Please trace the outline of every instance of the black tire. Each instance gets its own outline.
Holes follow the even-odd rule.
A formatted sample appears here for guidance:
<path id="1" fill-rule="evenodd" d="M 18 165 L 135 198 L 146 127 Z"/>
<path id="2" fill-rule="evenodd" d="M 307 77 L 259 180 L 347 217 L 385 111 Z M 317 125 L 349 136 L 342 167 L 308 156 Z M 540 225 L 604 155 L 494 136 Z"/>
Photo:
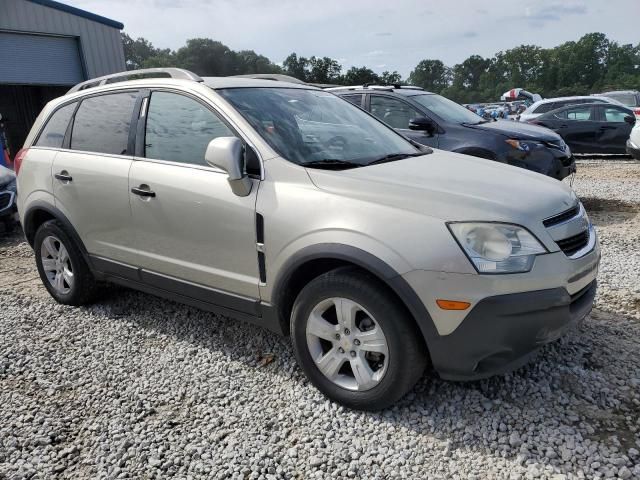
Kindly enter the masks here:
<path id="1" fill-rule="evenodd" d="M 92 302 L 97 291 L 96 281 L 87 264 L 78 246 L 66 232 L 63 225 L 57 220 L 50 220 L 43 223 L 36 232 L 34 239 L 34 248 L 38 272 L 45 287 L 53 298 L 58 302 L 62 304 L 77 306 L 84 305 Z M 73 284 L 68 293 L 60 293 L 51 284 L 44 270 L 41 254 L 44 240 L 49 236 L 53 236 L 60 240 L 67 250 L 73 273 Z"/>
<path id="2" fill-rule="evenodd" d="M 350 408 L 373 411 L 382 409 L 392 405 L 410 391 L 422 375 L 427 363 L 428 356 L 421 333 L 408 312 L 378 279 L 364 271 L 350 267 L 343 267 L 317 277 L 304 287 L 296 299 L 291 316 L 291 333 L 294 352 L 299 364 L 312 383 L 327 397 Z M 368 311 L 382 329 L 387 340 L 389 356 L 386 373 L 372 389 L 362 391 L 349 390 L 338 385 L 325 376 L 316 365 L 307 345 L 306 328 L 308 319 L 314 307 L 324 300 L 334 297 L 342 297 L 358 303 Z"/>

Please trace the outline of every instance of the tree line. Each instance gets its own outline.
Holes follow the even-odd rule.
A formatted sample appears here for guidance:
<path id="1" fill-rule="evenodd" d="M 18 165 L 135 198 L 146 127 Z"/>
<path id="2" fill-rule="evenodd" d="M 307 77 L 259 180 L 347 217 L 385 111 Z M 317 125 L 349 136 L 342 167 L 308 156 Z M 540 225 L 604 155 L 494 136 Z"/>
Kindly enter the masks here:
<path id="1" fill-rule="evenodd" d="M 175 66 L 190 70 L 202 76 L 221 76 L 260 73 L 279 73 L 289 75 L 310 83 L 343 85 L 408 83 L 445 96 L 461 103 L 466 103 L 498 100 L 501 94 L 514 87 L 521 87 L 546 97 L 569 95 L 581 95 L 614 89 L 640 89 L 640 44 L 620 44 L 607 38 L 603 33 L 588 33 L 576 41 L 569 41 L 552 48 L 543 48 L 533 45 L 523 45 L 497 53 L 489 59 L 473 54 L 461 63 L 448 67 L 439 59 L 423 59 L 404 80 L 397 71 L 378 74 L 366 66 L 352 67 L 345 71 L 338 61 L 329 57 L 305 57 L 292 53 L 279 65 L 252 50 L 235 51 L 218 41 L 204 38 L 188 39 L 186 45 L 176 50 L 155 48 L 152 43 L 143 38 L 134 39 L 122 33 L 127 69 Z"/>

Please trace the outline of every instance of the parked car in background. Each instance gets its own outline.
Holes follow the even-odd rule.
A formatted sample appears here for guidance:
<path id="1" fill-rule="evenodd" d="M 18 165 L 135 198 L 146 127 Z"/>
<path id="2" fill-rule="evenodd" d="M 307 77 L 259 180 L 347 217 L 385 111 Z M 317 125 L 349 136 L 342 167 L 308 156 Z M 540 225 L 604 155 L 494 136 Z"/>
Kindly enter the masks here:
<path id="1" fill-rule="evenodd" d="M 572 105 L 590 103 L 608 103 L 617 104 L 622 106 L 622 104 L 613 98 L 594 96 L 573 96 L 569 97 L 562 97 L 545 99 L 534 103 L 520 114 L 517 119 L 524 122 L 528 122 L 546 113 L 568 105 Z"/>
<path id="2" fill-rule="evenodd" d="M 12 170 L 0 165 L 0 222 L 3 223 L 5 232 L 12 230 L 16 220 L 16 197 L 17 193 L 16 180 L 16 176 Z"/>
<path id="3" fill-rule="evenodd" d="M 626 147 L 627 153 L 631 155 L 634 159 L 640 160 L 640 122 L 636 122 L 636 124 L 632 130 L 629 139 L 627 140 Z"/>
<path id="4" fill-rule="evenodd" d="M 634 113 L 637 117 L 640 117 L 640 91 L 634 90 L 628 90 L 624 91 L 613 91 L 601 93 L 596 95 L 603 97 L 611 98 L 632 109 Z"/>
<path id="5" fill-rule="evenodd" d="M 575 162 L 570 150 L 560 136 L 547 129 L 524 123 L 483 119 L 466 108 L 442 96 L 428 92 L 418 87 L 394 86 L 354 86 L 333 88 L 329 90 L 371 113 L 407 137 L 424 145 L 505 163 L 561 179 L 575 171 Z"/>
<path id="6" fill-rule="evenodd" d="M 636 120 L 632 110 L 618 105 L 599 103 L 589 103 L 591 104 L 571 105 L 544 114 L 531 122 L 551 129 L 560 134 L 574 153 L 604 153 L 615 154 L 626 153 L 626 144 Z"/>
<path id="7" fill-rule="evenodd" d="M 369 114 L 326 91 L 300 84 L 242 78 L 203 78 L 181 69 L 153 69 L 106 76 L 79 84 L 66 95 L 48 103 L 35 122 L 15 163 L 18 173 L 18 211 L 43 284 L 53 298 L 61 304 L 82 305 L 94 300 L 100 281 L 110 281 L 260 325 L 291 337 L 297 362 L 313 384 L 329 398 L 353 408 L 372 410 L 388 407 L 412 389 L 428 363 L 445 379 L 466 380 L 483 378 L 522 366 L 542 346 L 559 338 L 588 314 L 593 304 L 600 253 L 597 236 L 579 199 L 567 184 L 521 169 L 417 145 Z M 326 137 L 328 132 L 348 131 L 343 138 Z"/>

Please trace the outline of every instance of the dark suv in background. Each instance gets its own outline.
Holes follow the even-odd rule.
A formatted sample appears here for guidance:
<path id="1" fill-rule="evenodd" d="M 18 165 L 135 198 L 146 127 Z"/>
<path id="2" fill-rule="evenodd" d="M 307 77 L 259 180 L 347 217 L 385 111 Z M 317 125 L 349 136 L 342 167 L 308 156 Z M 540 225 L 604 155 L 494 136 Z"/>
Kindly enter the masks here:
<path id="1" fill-rule="evenodd" d="M 460 105 L 439 95 L 427 92 L 418 87 L 406 86 L 355 86 L 330 88 L 331 92 L 366 110 L 407 137 L 424 145 L 506 163 L 550 176 L 560 180 L 575 172 L 575 162 L 569 148 L 558 134 L 546 128 L 504 120 L 494 121 L 484 119 Z"/>

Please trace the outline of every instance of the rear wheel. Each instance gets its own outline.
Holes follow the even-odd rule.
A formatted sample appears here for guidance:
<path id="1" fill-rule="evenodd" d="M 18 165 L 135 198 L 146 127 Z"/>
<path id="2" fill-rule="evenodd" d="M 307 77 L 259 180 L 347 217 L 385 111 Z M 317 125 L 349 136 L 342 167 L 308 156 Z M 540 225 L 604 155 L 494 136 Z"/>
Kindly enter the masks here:
<path id="1" fill-rule="evenodd" d="M 299 363 L 314 385 L 329 398 L 353 408 L 368 410 L 377 410 L 389 406 L 406 394 L 421 376 L 426 365 L 427 357 L 421 335 L 407 312 L 378 280 L 365 272 L 352 268 L 343 268 L 332 271 L 313 280 L 302 290 L 295 303 L 292 314 L 291 327 L 294 351 Z"/>
<path id="2" fill-rule="evenodd" d="M 34 239 L 34 244 L 37 268 L 43 283 L 53 298 L 60 303 L 71 305 L 82 305 L 88 303 L 93 299 L 96 289 L 96 282 L 77 245 L 66 232 L 60 222 L 56 220 L 49 220 L 41 225 L 36 232 Z"/>

